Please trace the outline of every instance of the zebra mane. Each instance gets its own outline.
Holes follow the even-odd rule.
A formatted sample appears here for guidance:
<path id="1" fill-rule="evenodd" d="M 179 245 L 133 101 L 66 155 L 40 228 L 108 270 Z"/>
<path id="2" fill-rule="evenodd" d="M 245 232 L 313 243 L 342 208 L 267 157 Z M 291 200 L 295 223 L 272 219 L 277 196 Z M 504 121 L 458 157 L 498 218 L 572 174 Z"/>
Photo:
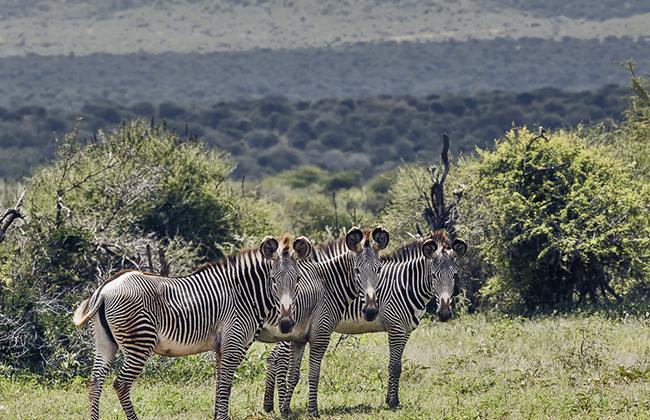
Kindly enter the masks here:
<path id="1" fill-rule="evenodd" d="M 258 248 L 248 248 L 226 255 L 221 261 L 204 263 L 189 275 L 194 275 L 206 271 L 228 267 L 238 268 L 251 265 L 264 260 L 262 255 Z"/>
<path id="2" fill-rule="evenodd" d="M 412 241 L 395 250 L 391 253 L 386 255 L 381 255 L 380 258 L 382 262 L 405 262 L 422 256 L 422 244 L 430 239 L 436 241 L 438 247 L 442 246 L 443 249 L 447 249 L 447 238 L 444 230 L 438 230 L 438 231 L 416 238 Z"/>
<path id="3" fill-rule="evenodd" d="M 365 229 L 361 232 L 363 232 L 364 238 L 364 245 L 365 247 L 369 247 L 371 244 L 370 238 L 371 234 L 371 230 L 369 229 Z"/>
<path id="4" fill-rule="evenodd" d="M 345 253 L 349 250 L 346 243 L 346 237 L 342 237 L 342 238 L 330 240 L 324 243 L 321 243 L 316 246 L 312 252 L 310 260 L 316 262 L 321 262 L 336 257 Z M 363 231 L 365 246 L 369 246 L 370 243 L 371 229 L 364 229 Z"/>
<path id="5" fill-rule="evenodd" d="M 327 241 L 327 242 L 318 244 L 313 250 L 309 259 L 314 262 L 321 262 L 332 258 L 342 254 L 348 251 L 345 241 L 345 237 L 337 239 Z"/>
<path id="6" fill-rule="evenodd" d="M 431 233 L 424 237 L 424 241 L 431 239 L 435 241 L 438 245 L 438 247 L 442 247 L 442 249 L 448 249 L 448 239 L 447 237 L 444 229 L 442 229 L 435 232 Z"/>
<path id="7" fill-rule="evenodd" d="M 289 234 L 286 234 L 281 238 L 279 247 L 282 247 L 282 252 L 281 250 L 282 255 L 285 255 L 290 252 L 291 245 L 290 236 Z"/>

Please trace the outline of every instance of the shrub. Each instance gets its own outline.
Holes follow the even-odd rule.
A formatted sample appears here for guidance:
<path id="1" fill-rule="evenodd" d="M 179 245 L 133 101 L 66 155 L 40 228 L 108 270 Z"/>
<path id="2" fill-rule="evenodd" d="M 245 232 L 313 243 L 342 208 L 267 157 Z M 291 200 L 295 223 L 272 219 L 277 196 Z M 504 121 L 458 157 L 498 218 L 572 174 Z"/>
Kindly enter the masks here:
<path id="1" fill-rule="evenodd" d="M 515 304 L 520 303 L 530 309 L 582 302 L 588 298 L 595 302 L 610 295 L 623 300 L 629 292 L 644 281 L 650 236 L 649 214 L 650 192 L 647 186 L 633 180 L 625 163 L 615 158 L 610 147 L 590 144 L 589 140 L 574 132 L 558 131 L 548 140 L 523 129 L 509 132 L 504 140 L 496 142 L 494 151 L 480 150 L 478 158 L 465 161 L 470 194 L 463 202 L 468 213 L 466 221 L 471 224 L 472 241 L 479 250 L 484 263 L 493 267 L 493 274 L 481 292 L 483 296 L 495 302 Z"/>
<path id="2" fill-rule="evenodd" d="M 53 378 L 87 372 L 91 365 L 89 343 L 83 336 L 89 332 L 75 329 L 69 319 L 74 305 L 107 277 L 120 270 L 133 268 L 154 271 L 144 256 L 146 245 L 165 249 L 174 274 L 186 274 L 200 263 L 256 242 L 262 236 L 276 233 L 266 215 L 263 201 L 254 200 L 240 187 L 235 191 L 225 179 L 234 170 L 230 159 L 216 150 L 209 150 L 195 139 L 185 141 L 159 126 L 152 127 L 146 120 L 137 120 L 100 133 L 84 148 L 77 140 L 77 130 L 58 141 L 57 158 L 52 164 L 39 168 L 25 183 L 27 190 L 20 233 L 13 226 L 0 246 L 0 372 L 7 374 L 22 372 L 37 372 Z"/>

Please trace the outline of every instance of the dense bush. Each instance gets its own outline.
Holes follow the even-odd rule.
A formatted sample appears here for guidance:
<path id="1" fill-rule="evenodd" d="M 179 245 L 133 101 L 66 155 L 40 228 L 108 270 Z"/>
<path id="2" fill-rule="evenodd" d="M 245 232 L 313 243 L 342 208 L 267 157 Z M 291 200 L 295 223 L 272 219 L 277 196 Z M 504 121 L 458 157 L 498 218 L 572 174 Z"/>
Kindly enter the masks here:
<path id="1" fill-rule="evenodd" d="M 184 139 L 160 126 L 154 126 L 142 119 L 97 134 L 86 146 L 79 142 L 76 131 L 57 142 L 57 158 L 52 164 L 40 167 L 25 183 L 28 192 L 23 210 L 25 219 L 14 223 L 0 247 L 0 373 L 39 372 L 63 379 L 89 367 L 88 344 L 79 338 L 88 331 L 73 329 L 70 317 L 74 305 L 110 275 L 120 270 L 131 268 L 159 271 L 158 250 L 163 249 L 172 274 L 186 274 L 201 263 L 245 246 L 256 245 L 261 236 L 278 233 L 269 219 L 264 199 L 254 199 L 241 186 L 233 187 L 225 179 L 234 167 L 229 158 L 190 137 Z M 146 253 L 147 245 L 154 250 L 153 267 Z"/>
<path id="2" fill-rule="evenodd" d="M 523 304 L 530 309 L 582 302 L 589 297 L 595 303 L 601 297 L 622 300 L 635 289 L 644 288 L 650 240 L 650 188 L 633 179 L 626 164 L 614 157 L 611 147 L 591 144 L 589 136 L 565 131 L 557 131 L 545 138 L 524 129 L 513 131 L 495 145 L 494 151 L 480 150 L 477 158 L 464 161 L 469 193 L 465 200 L 470 237 L 480 254 L 483 263 L 492 266 L 492 274 L 481 290 L 481 295 L 491 301 L 503 304 Z"/>

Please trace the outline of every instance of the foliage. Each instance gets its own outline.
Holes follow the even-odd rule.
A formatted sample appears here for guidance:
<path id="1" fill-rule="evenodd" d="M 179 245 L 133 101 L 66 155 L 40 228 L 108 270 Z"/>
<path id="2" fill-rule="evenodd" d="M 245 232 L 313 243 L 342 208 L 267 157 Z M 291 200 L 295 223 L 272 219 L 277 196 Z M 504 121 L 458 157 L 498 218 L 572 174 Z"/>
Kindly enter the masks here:
<path id="1" fill-rule="evenodd" d="M 582 302 L 588 297 L 595 302 L 601 297 L 613 296 L 622 301 L 637 288 L 645 288 L 644 278 L 647 274 L 648 245 L 650 240 L 649 214 L 650 192 L 647 185 L 633 179 L 626 164 L 614 157 L 610 147 L 590 144 L 587 136 L 580 136 L 576 132 L 556 131 L 547 139 L 524 129 L 510 131 L 505 139 L 497 142 L 494 151 L 478 150 L 478 157 L 465 161 L 470 194 L 466 199 L 473 242 L 480 252 L 483 262 L 492 266 L 494 271 L 480 293 L 488 299 L 507 305 L 522 303 L 529 309 Z"/>
<path id="2" fill-rule="evenodd" d="M 630 164 L 634 173 L 639 179 L 647 182 L 650 178 L 650 73 L 645 73 L 643 77 L 637 75 L 635 71 L 636 63 L 630 60 L 620 64 L 631 73 L 631 78 L 629 88 L 634 94 L 629 96 L 630 105 L 624 114 L 625 122 L 605 138 L 619 151 L 622 159 Z"/>
<path id="3" fill-rule="evenodd" d="M 282 172 L 276 176 L 265 178 L 260 184 L 258 190 L 260 194 L 267 197 L 277 205 L 278 222 L 286 231 L 305 236 L 315 241 L 323 241 L 341 237 L 353 226 L 364 228 L 374 227 L 376 211 L 385 204 L 386 197 L 377 195 L 372 189 L 375 184 L 362 188 L 357 185 L 360 174 L 354 171 L 332 174 L 315 166 L 304 166 Z"/>
<path id="4" fill-rule="evenodd" d="M 349 178 L 342 182 L 359 185 L 406 162 L 431 161 L 439 156 L 435 146 L 445 131 L 452 137 L 451 153 L 456 156 L 473 151 L 475 146 L 488 147 L 514 124 L 532 126 L 538 123 L 547 128 L 572 127 L 589 122 L 619 120 L 627 104 L 620 98 L 627 92 L 625 88 L 609 85 L 592 92 L 566 92 L 556 89 L 546 88 L 518 94 L 499 91 L 484 92 L 473 95 L 457 94 L 430 95 L 423 97 L 386 95 L 342 100 L 324 99 L 313 102 L 291 102 L 287 98 L 270 96 L 255 100 L 242 100 L 212 105 L 183 106 L 164 102 L 156 108 L 152 103 L 142 102 L 129 107 L 108 100 L 86 105 L 74 113 L 40 107 L 16 107 L 9 110 L 0 118 L 0 159 L 0 177 L 26 171 L 53 153 L 52 131 L 61 132 L 71 125 L 75 115 L 81 116 L 79 137 L 90 137 L 101 128 L 141 116 L 158 119 L 164 116 L 169 127 L 178 127 L 182 133 L 199 135 L 206 144 L 229 152 L 237 166 L 232 176 L 237 178 L 258 179 L 301 165 L 314 165 L 333 173 L 348 172 L 348 178 L 355 171 L 360 174 L 359 179 Z"/>
<path id="5" fill-rule="evenodd" d="M 163 252 L 173 274 L 186 274 L 202 262 L 215 259 L 236 249 L 255 244 L 262 235 L 278 233 L 268 218 L 264 201 L 230 185 L 225 179 L 233 167 L 227 156 L 191 138 L 180 138 L 177 134 L 143 120 L 136 120 L 99 133 L 83 146 L 76 130 L 57 142 L 57 160 L 36 170 L 34 175 L 24 181 L 28 192 L 24 207 L 25 219 L 11 228 L 10 233 L 0 247 L 0 367 L 5 375 L 25 370 L 63 378 L 88 370 L 90 363 L 87 332 L 74 328 L 69 319 L 74 305 L 107 277 L 122 269 L 159 270 L 148 257 L 147 248 Z"/>

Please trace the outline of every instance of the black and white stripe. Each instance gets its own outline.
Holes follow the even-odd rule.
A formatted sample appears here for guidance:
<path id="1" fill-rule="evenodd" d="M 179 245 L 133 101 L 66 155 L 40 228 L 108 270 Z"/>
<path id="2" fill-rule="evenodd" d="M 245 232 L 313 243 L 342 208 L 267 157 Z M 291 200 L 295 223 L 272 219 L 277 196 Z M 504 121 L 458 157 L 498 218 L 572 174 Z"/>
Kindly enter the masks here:
<path id="1" fill-rule="evenodd" d="M 129 395 L 131 386 L 152 353 L 168 356 L 181 356 L 215 350 L 217 378 L 214 419 L 228 419 L 228 405 L 234 372 L 272 309 L 282 301 L 291 302 L 300 275 L 297 259 L 305 257 L 290 251 L 289 237 L 282 238 L 282 248 L 278 250 L 278 240 L 268 237 L 262 243 L 259 250 L 246 250 L 237 255 L 227 257 L 224 262 L 214 265 L 205 265 L 189 276 L 179 277 L 168 277 L 135 271 L 121 272 L 106 281 L 91 297 L 80 304 L 74 315 L 74 323 L 79 326 L 89 322 L 93 332 L 95 361 L 88 384 L 89 389 L 91 420 L 99 420 L 99 398 L 109 365 L 119 347 L 124 354 L 124 363 L 113 385 L 128 420 L 137 420 Z"/>
<path id="2" fill-rule="evenodd" d="M 441 320 L 446 321 L 451 315 L 451 298 L 454 288 L 456 271 L 455 260 L 463 256 L 467 249 L 467 244 L 461 239 L 455 239 L 449 247 L 444 231 L 439 231 L 424 238 L 419 239 L 387 256 L 382 257 L 382 267 L 377 288 L 377 296 L 379 304 L 378 315 L 374 321 L 364 319 L 362 299 L 356 299 L 346 310 L 335 331 L 344 334 L 356 334 L 387 331 L 389 340 L 389 380 L 386 401 L 391 408 L 399 405 L 399 380 L 402 369 L 401 360 L 404 348 L 412 331 L 416 328 L 426 312 L 426 305 L 434 297 L 438 299 L 437 313 Z M 294 356 L 289 363 L 289 348 L 285 345 L 274 348 L 276 360 L 285 360 L 277 363 L 278 370 L 294 362 Z M 267 395 L 269 377 L 282 375 L 278 372 L 267 372 Z M 286 392 L 291 396 L 291 390 Z"/>
<path id="3" fill-rule="evenodd" d="M 296 305 L 293 314 L 297 324 L 291 334 L 280 334 L 272 319 L 263 328 L 257 340 L 269 342 L 287 342 L 277 344 L 276 348 L 287 348 L 289 359 L 277 359 L 274 351 L 269 355 L 267 372 L 279 372 L 277 378 L 280 409 L 283 414 L 291 413 L 290 403 L 293 390 L 298 381 L 300 363 L 306 344 L 310 345 L 309 362 L 309 390 L 308 413 L 312 416 L 318 417 L 317 393 L 322 359 L 329 344 L 331 335 L 349 304 L 358 298 L 366 302 L 368 292 L 374 296 L 381 267 L 379 253 L 388 243 L 388 234 L 383 228 L 379 227 L 372 232 L 352 228 L 344 239 L 318 247 L 311 261 L 300 262 L 299 266 L 302 276 L 297 288 Z M 265 394 L 264 407 L 265 411 L 272 411 L 276 376 L 267 376 L 267 390 Z M 287 373 L 290 360 L 291 368 Z M 283 364 L 278 368 L 277 363 Z"/>

